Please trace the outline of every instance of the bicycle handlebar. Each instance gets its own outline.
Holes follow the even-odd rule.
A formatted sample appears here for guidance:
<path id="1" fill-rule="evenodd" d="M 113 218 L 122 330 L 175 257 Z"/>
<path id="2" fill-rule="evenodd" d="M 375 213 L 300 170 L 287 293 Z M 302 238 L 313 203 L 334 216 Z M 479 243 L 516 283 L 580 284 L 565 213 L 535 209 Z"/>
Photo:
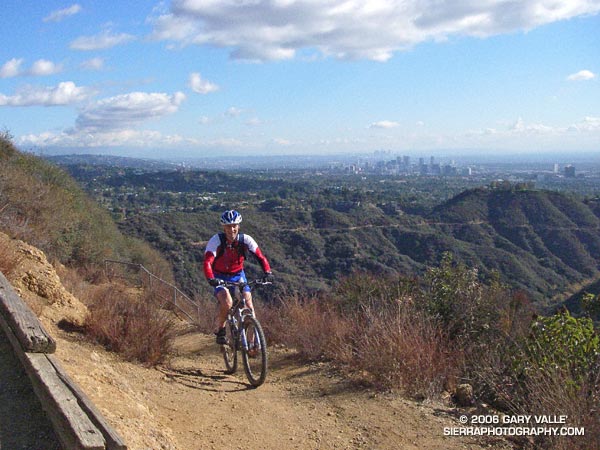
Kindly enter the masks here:
<path id="1" fill-rule="evenodd" d="M 244 286 L 257 285 L 270 285 L 274 283 L 270 281 L 264 281 L 261 279 L 254 279 L 256 280 L 245 281 L 247 282 L 241 281 L 236 282 L 221 280 L 220 286 L 227 287 L 236 287 L 243 288 Z"/>

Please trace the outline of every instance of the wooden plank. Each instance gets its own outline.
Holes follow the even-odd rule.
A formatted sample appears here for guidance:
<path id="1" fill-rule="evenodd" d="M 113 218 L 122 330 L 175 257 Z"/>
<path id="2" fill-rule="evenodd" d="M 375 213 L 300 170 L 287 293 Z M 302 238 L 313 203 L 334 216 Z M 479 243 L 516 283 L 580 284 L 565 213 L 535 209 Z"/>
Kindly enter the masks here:
<path id="1" fill-rule="evenodd" d="M 54 426 L 55 431 L 65 449 L 90 450 L 104 450 L 107 446 L 103 435 L 93 423 L 79 404 L 78 400 L 72 392 L 59 377 L 53 365 L 48 359 L 47 355 L 39 353 L 28 353 L 24 355 L 28 361 L 26 365 L 35 391 L 43 407 Z"/>
<path id="2" fill-rule="evenodd" d="M 104 417 L 85 393 L 69 376 L 62 367 L 57 359 L 52 355 L 46 355 L 48 359 L 52 364 L 61 380 L 65 383 L 77 398 L 81 407 L 87 414 L 90 419 L 100 431 L 106 440 L 106 450 L 126 450 L 127 446 L 119 435 L 106 421 Z"/>
<path id="3" fill-rule="evenodd" d="M 46 331 L 36 315 L 29 308 L 15 291 L 4 275 L 0 271 L 0 313 L 6 321 L 19 341 L 22 348 L 25 352 L 48 353 L 53 353 L 56 349 L 56 342 Z"/>
<path id="4" fill-rule="evenodd" d="M 52 423 L 56 434 L 64 449 L 100 450 L 106 448 L 106 444 L 102 434 L 94 425 L 80 406 L 75 396 L 59 377 L 54 366 L 48 359 L 48 355 L 41 353 L 24 353 L 20 343 L 5 319 L 0 316 L 0 325 L 11 343 L 15 353 L 21 362 L 32 384 L 34 390 L 45 412 Z"/>

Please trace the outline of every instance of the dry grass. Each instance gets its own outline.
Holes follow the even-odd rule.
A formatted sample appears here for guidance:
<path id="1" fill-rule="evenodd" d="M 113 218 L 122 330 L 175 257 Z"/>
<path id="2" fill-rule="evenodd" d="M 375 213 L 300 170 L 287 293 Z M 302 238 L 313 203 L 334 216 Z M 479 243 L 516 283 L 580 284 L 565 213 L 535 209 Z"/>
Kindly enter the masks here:
<path id="1" fill-rule="evenodd" d="M 402 389 L 414 397 L 438 397 L 448 380 L 457 377 L 462 360 L 461 353 L 453 349 L 439 327 L 409 306 L 401 306 L 379 309 L 369 309 L 358 313 L 342 315 L 331 303 L 316 298 L 303 301 L 293 297 L 280 306 L 267 308 L 260 317 L 272 342 L 282 343 L 297 350 L 304 356 L 312 360 L 323 358 L 334 361 L 353 374 L 356 379 L 381 387 Z"/>
<path id="2" fill-rule="evenodd" d="M 324 357 L 331 359 L 344 359 L 344 348 L 341 344 L 352 331 L 351 324 L 349 320 L 339 315 L 332 306 L 315 298 L 303 300 L 298 297 L 289 297 L 285 302 L 278 306 L 267 307 L 260 310 L 260 320 L 264 325 L 268 338 L 273 342 L 282 343 L 299 351 L 301 355 L 309 359 L 317 359 Z"/>
<path id="3" fill-rule="evenodd" d="M 88 306 L 90 313 L 86 323 L 86 330 L 89 337 L 109 349 L 122 355 L 125 359 L 138 361 L 147 365 L 155 365 L 166 360 L 172 348 L 172 341 L 176 333 L 175 322 L 171 313 L 160 308 L 160 302 L 151 292 L 140 296 L 133 295 L 124 288 L 113 285 L 108 285 L 96 291 L 93 298 L 89 299 Z"/>
<path id="4" fill-rule="evenodd" d="M 354 364 L 363 370 L 370 373 L 376 383 L 388 387 L 400 387 L 412 397 L 419 398 L 437 398 L 451 379 L 457 378 L 462 368 L 462 353 L 455 348 L 439 326 L 419 312 L 410 307 L 399 305 L 395 308 L 389 308 L 383 311 L 366 311 L 361 321 L 364 325 L 357 329 L 356 335 Z"/>

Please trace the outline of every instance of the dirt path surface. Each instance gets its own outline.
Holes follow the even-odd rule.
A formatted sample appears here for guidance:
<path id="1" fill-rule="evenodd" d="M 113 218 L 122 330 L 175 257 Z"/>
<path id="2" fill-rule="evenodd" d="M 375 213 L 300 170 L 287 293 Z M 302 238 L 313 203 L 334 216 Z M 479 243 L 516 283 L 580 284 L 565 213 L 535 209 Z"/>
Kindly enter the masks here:
<path id="1" fill-rule="evenodd" d="M 179 336 L 176 344 L 177 354 L 168 365 L 153 370 L 120 361 L 116 357 L 67 336 L 60 338 L 58 355 L 64 362 L 65 367 L 99 407 L 132 449 L 246 449 L 456 449 L 511 448 L 507 443 L 476 440 L 472 438 L 444 436 L 443 427 L 459 426 L 452 409 L 438 405 L 422 405 L 393 394 L 384 394 L 353 386 L 324 364 L 301 365 L 293 352 L 277 348 L 271 351 L 270 371 L 266 385 L 251 390 L 242 371 L 234 375 L 225 375 L 222 358 L 212 336 L 190 332 Z"/>
<path id="2" fill-rule="evenodd" d="M 242 369 L 235 375 L 225 375 L 222 357 L 213 337 L 198 333 L 182 324 L 182 330 L 175 343 L 175 353 L 169 363 L 157 368 L 147 368 L 124 361 L 117 356 L 87 342 L 75 331 L 87 312 L 85 305 L 65 289 L 55 271 L 42 252 L 20 241 L 14 241 L 0 233 L 0 245 L 13 250 L 17 264 L 7 276 L 17 291 L 39 317 L 48 331 L 57 341 L 56 355 L 64 368 L 89 397 L 132 450 L 258 449 L 374 449 L 511 449 L 507 442 L 483 440 L 470 437 L 444 436 L 444 427 L 459 426 L 455 411 L 448 406 L 411 402 L 395 394 L 384 394 L 354 385 L 323 363 L 306 365 L 300 362 L 293 350 L 270 348 L 270 370 L 266 384 L 256 389 L 249 388 Z M 31 390 L 19 382 L 28 379 L 24 373 L 13 375 L 16 364 L 14 359 L 0 365 L 0 449 L 54 449 L 55 444 L 37 445 L 37 441 L 54 442 L 47 427 L 34 431 L 25 431 L 24 424 L 47 423 Z M 12 354 L 0 338 L 0 362 Z M 68 332 L 57 325 L 66 322 L 73 325 Z"/>

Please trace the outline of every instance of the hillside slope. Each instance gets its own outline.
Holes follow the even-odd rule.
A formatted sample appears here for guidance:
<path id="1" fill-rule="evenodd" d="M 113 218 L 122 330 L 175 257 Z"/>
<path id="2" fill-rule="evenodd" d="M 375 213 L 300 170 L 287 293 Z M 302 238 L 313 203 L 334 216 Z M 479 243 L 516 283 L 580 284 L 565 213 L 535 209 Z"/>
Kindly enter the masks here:
<path id="1" fill-rule="evenodd" d="M 542 307 L 551 308 L 569 291 L 598 277 L 600 260 L 600 221 L 596 205 L 561 193 L 546 191 L 523 191 L 480 188 L 466 191 L 435 208 L 432 213 L 424 217 L 405 214 L 394 216 L 387 215 L 375 205 L 362 203 L 342 208 L 297 209 L 281 207 L 271 212 L 247 204 L 241 210 L 244 215 L 243 231 L 255 237 L 271 261 L 279 279 L 294 291 L 325 289 L 339 278 L 357 271 L 408 275 L 422 273 L 426 268 L 438 265 L 444 252 L 452 252 L 456 259 L 478 268 L 482 276 L 487 277 L 496 271 L 507 285 L 526 292 Z M 216 211 L 190 212 L 140 213 L 120 223 L 124 232 L 144 239 L 162 252 L 173 264 L 178 283 L 191 293 L 203 292 L 206 285 L 200 269 L 203 257 L 203 243 L 219 229 Z M 250 264 L 250 271 L 256 273 L 259 268 Z"/>
<path id="2" fill-rule="evenodd" d="M 550 297 L 568 290 L 570 286 L 597 278 L 600 265 L 600 221 L 593 203 L 586 203 L 562 193 L 548 191 L 528 190 L 476 189 L 467 191 L 435 209 L 429 218 L 441 229 L 460 243 L 467 260 L 476 265 L 500 272 L 505 280 L 512 280 L 510 284 L 532 293 L 539 299 L 545 296 Z"/>
<path id="3" fill-rule="evenodd" d="M 21 239 L 43 250 L 50 259 L 86 270 L 92 278 L 102 266 L 105 258 L 125 259 L 143 263 L 168 278 L 172 277 L 169 266 L 160 255 L 147 244 L 123 235 L 118 229 L 109 213 L 87 195 L 67 172 L 34 155 L 18 151 L 6 136 L 0 134 L 0 230 L 14 237 Z"/>

